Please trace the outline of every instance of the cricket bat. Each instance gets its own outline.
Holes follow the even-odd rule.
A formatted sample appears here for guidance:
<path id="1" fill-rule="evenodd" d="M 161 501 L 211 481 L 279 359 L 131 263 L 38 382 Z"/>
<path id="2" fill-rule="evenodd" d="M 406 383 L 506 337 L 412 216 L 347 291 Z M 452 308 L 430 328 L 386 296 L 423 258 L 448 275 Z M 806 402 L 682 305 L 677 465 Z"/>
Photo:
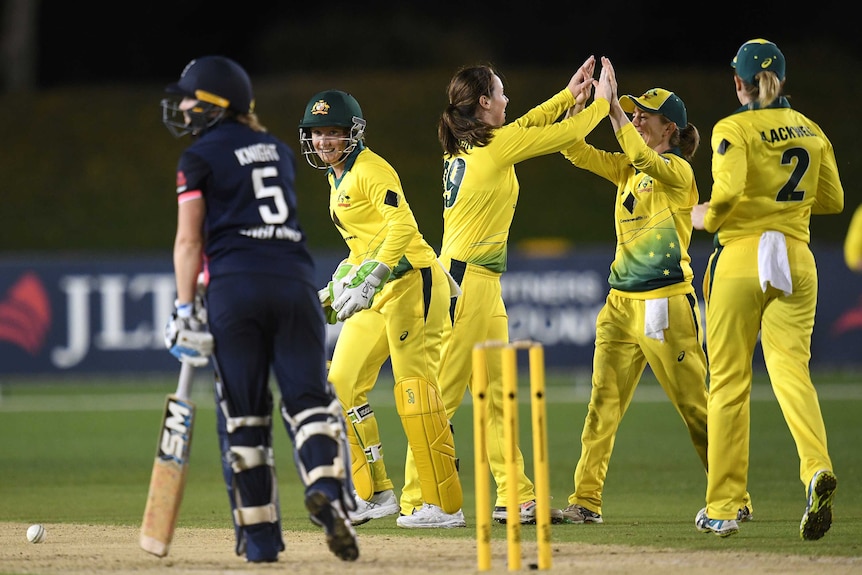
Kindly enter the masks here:
<path id="1" fill-rule="evenodd" d="M 140 548 L 161 558 L 168 554 L 175 530 L 187 476 L 191 442 L 196 410 L 194 403 L 189 399 L 194 372 L 194 367 L 183 361 L 180 373 L 176 393 L 167 395 L 163 416 L 140 535 Z"/>

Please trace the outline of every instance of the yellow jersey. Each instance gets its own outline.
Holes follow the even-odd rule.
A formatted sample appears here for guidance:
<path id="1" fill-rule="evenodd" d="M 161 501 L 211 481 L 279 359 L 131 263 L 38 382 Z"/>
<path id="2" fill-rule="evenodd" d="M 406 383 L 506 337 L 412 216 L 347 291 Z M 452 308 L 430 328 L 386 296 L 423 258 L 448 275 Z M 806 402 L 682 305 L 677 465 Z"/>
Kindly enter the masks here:
<path id="1" fill-rule="evenodd" d="M 569 89 L 564 89 L 520 118 L 495 130 L 490 143 L 485 146 L 472 148 L 454 156 L 444 155 L 443 186 L 443 212 L 444 228 L 441 251 L 442 256 L 482 266 L 499 274 L 506 270 L 508 237 L 519 195 L 519 186 L 514 166 L 523 160 L 559 151 L 584 138 L 609 112 L 609 103 L 603 99 L 598 99 L 573 117 L 556 122 L 558 118 L 576 102 Z"/>
<path id="2" fill-rule="evenodd" d="M 811 214 L 840 214 L 844 205 L 844 194 L 832 145 L 819 125 L 791 108 L 786 98 L 781 97 L 769 107 L 752 109 L 745 107 L 716 123 L 711 137 L 713 186 L 709 206 L 704 219 L 704 228 L 710 232 L 717 232 L 716 241 L 720 246 L 735 238 L 759 234 L 769 230 L 781 232 L 786 236 L 810 243 L 809 223 Z"/>
<path id="3" fill-rule="evenodd" d="M 350 250 L 347 260 L 357 265 L 368 258 L 382 262 L 392 270 L 392 277 L 397 277 L 411 268 L 422 268 L 430 266 L 436 259 L 436 253 L 423 237 L 410 207 L 404 195 L 398 174 L 388 162 L 370 149 L 363 145 L 347 158 L 344 173 L 337 179 L 331 167 L 326 171 L 330 186 L 329 210 L 331 218 Z"/>
<path id="4" fill-rule="evenodd" d="M 678 148 L 660 154 L 648 146 L 632 124 L 626 122 L 615 135 L 625 153 L 599 150 L 581 141 L 563 152 L 575 166 L 591 171 L 617 185 L 614 212 L 614 223 L 617 241 L 609 278 L 610 287 L 633 299 L 648 299 L 692 292 L 693 273 L 688 249 L 692 234 L 691 209 L 700 200 L 691 164 L 683 158 Z"/>

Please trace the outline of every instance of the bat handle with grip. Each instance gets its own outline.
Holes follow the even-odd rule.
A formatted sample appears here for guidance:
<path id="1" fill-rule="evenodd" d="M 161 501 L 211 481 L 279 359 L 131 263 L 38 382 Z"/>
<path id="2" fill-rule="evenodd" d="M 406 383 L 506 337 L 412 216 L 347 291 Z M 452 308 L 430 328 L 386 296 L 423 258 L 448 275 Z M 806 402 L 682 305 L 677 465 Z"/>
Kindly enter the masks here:
<path id="1" fill-rule="evenodd" d="M 176 393 L 177 397 L 184 400 L 188 400 L 190 396 L 194 372 L 194 366 L 187 362 L 183 361 L 181 364 L 181 368 Z"/>

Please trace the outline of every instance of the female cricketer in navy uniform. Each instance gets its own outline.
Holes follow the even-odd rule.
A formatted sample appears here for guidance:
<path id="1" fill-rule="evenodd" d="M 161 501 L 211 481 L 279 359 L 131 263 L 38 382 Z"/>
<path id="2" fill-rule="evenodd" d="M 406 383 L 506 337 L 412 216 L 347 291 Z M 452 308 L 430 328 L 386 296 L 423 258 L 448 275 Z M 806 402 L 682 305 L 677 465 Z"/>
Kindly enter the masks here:
<path id="1" fill-rule="evenodd" d="M 843 210 L 844 194 L 832 145 L 820 126 L 793 108 L 782 94 L 785 78 L 785 57 L 776 45 L 762 38 L 743 43 L 733 60 L 735 91 L 741 107 L 715 125 L 711 136 L 713 185 L 710 200 L 692 209 L 693 227 L 715 233 L 714 248 L 702 285 L 706 302 L 706 342 L 710 365 L 708 422 L 709 468 L 705 507 L 695 516 L 696 529 L 726 537 L 737 532 L 736 511 L 742 504 L 748 481 L 752 358 L 759 336 L 772 388 L 796 445 L 800 461 L 799 471 L 807 502 L 800 526 L 801 539 L 818 540 L 830 529 L 837 481 L 828 451 L 825 425 L 809 369 L 819 279 L 810 243 L 809 221 L 812 214 L 837 214 Z"/>
<path id="2" fill-rule="evenodd" d="M 274 562 L 284 548 L 280 517 L 280 506 L 272 446 L 273 400 L 269 382 L 273 371 L 281 396 L 280 413 L 294 447 L 294 459 L 305 490 L 305 505 L 313 522 L 324 527 L 330 551 L 345 561 L 359 557 L 355 532 L 346 514 L 354 508 L 349 457 L 343 417 L 335 393 L 326 376 L 325 325 L 314 282 L 314 268 L 299 221 L 294 183 L 296 158 L 290 148 L 265 130 L 256 117 L 251 82 L 245 70 L 233 60 L 219 56 L 207 56 L 190 61 L 177 82 L 166 87 L 171 96 L 162 100 L 163 122 L 175 137 L 191 134 L 194 142 L 181 154 L 177 171 L 178 220 L 173 255 L 178 297 L 175 311 L 166 330 L 166 344 L 179 359 L 205 366 L 212 342 L 218 433 L 223 469 L 236 536 L 236 553 L 250 562 Z M 201 271 L 208 278 L 204 304 L 213 341 L 207 342 L 205 327 L 198 321 L 202 310 L 195 304 L 196 284 Z"/>
<path id="3" fill-rule="evenodd" d="M 437 382 L 442 333 L 454 284 L 438 261 L 436 253 L 421 234 L 394 167 L 364 144 L 366 123 L 357 99 L 342 90 L 327 90 L 311 96 L 299 126 L 301 150 L 311 166 L 325 171 L 329 187 L 329 214 L 350 251 L 327 286 L 318 293 L 331 323 L 344 321 L 333 355 L 329 376 L 348 416 L 357 510 L 350 515 L 355 524 L 400 513 L 396 523 L 403 528 L 450 528 L 467 526 L 461 509 L 463 496 L 456 465 L 454 441 Z M 367 398 L 387 357 L 391 362 L 397 411 L 419 470 L 420 495 L 414 507 L 399 506 L 385 467 L 378 426 Z"/>
<path id="4" fill-rule="evenodd" d="M 581 454 L 574 472 L 574 489 L 562 514 L 570 523 L 602 523 L 603 490 L 616 435 L 647 363 L 682 419 L 703 468 L 707 468 L 707 366 L 700 313 L 692 281 L 694 276 L 688 251 L 692 232 L 690 212 L 699 199 L 694 172 L 690 163 L 701 141 L 696 127 L 688 121 L 687 110 L 680 96 L 663 88 L 653 88 L 638 96 L 612 94 L 609 118 L 622 152 L 607 152 L 580 141 L 563 153 L 576 166 L 590 171 L 615 184 L 614 224 L 617 243 L 609 277 L 610 291 L 596 319 L 596 335 L 590 400 L 581 436 Z M 751 503 L 748 497 L 738 510 L 740 517 L 751 517 Z M 577 111 L 590 92 L 578 97 Z M 602 58 L 603 69 L 610 62 Z"/>

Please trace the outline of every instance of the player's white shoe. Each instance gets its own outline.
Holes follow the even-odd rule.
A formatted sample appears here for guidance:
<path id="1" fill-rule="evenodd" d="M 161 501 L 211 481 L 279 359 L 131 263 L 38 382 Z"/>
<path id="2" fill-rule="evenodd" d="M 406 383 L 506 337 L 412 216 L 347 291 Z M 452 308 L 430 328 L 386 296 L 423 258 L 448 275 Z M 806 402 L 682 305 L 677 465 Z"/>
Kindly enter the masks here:
<path id="1" fill-rule="evenodd" d="M 535 499 L 519 504 L 519 522 L 522 524 L 536 524 L 536 519 L 537 505 Z M 492 513 L 492 519 L 497 522 L 502 524 L 506 524 L 508 516 L 508 509 L 504 506 L 496 506 Z M 550 522 L 554 524 L 559 524 L 564 522 L 564 518 L 562 510 L 554 508 L 550 508 Z"/>
<path id="2" fill-rule="evenodd" d="M 591 523 L 598 524 L 602 524 L 603 520 L 601 515 L 578 504 L 572 504 L 562 510 L 562 514 L 566 523 L 579 524 Z"/>
<path id="3" fill-rule="evenodd" d="M 706 512 L 706 508 L 702 508 L 696 516 L 695 523 L 697 530 L 704 533 L 712 533 L 723 538 L 737 534 L 739 531 L 737 520 L 729 520 L 713 519 L 709 518 Z"/>
<path id="4" fill-rule="evenodd" d="M 375 493 L 370 500 L 364 500 L 355 494 L 356 510 L 348 512 L 353 526 L 364 524 L 372 519 L 377 519 L 398 514 L 400 511 L 400 506 L 395 496 L 394 491 L 392 489 Z"/>
<path id="5" fill-rule="evenodd" d="M 458 510 L 456 513 L 450 514 L 445 513 L 440 507 L 426 503 L 420 508 L 414 510 L 413 514 L 400 516 L 396 522 L 397 526 L 404 528 L 451 528 L 466 527 L 466 523 L 462 511 Z"/>

